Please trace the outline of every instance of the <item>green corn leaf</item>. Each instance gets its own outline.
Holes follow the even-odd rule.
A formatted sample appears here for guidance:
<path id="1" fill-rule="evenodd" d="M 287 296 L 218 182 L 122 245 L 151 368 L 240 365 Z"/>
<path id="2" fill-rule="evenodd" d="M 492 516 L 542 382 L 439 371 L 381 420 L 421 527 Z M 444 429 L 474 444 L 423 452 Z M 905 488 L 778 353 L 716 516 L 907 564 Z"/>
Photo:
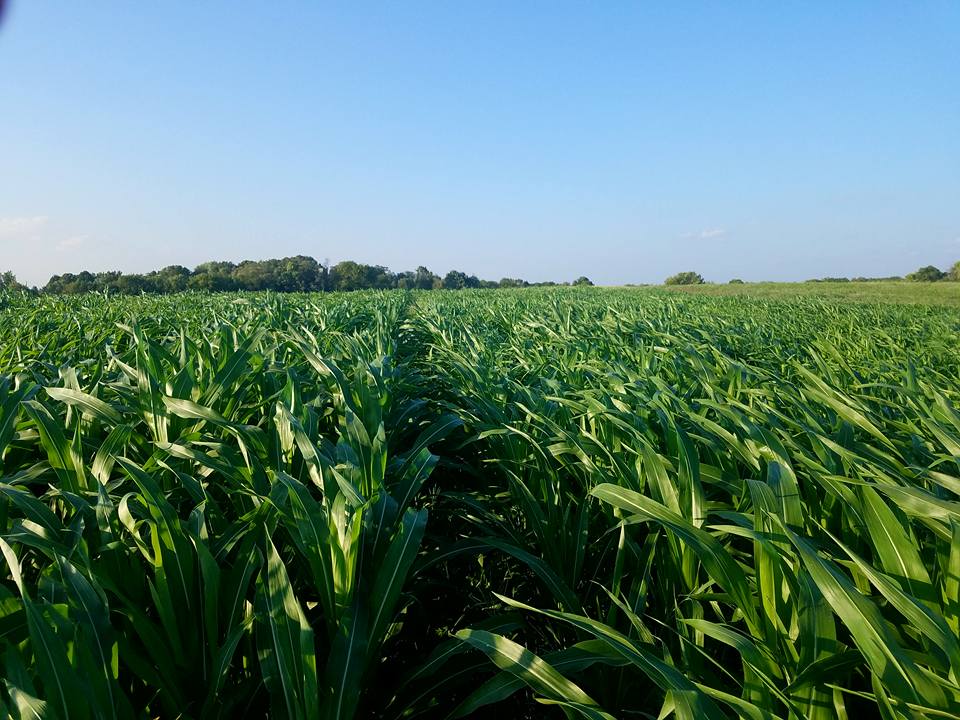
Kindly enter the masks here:
<path id="1" fill-rule="evenodd" d="M 68 388 L 48 387 L 45 388 L 47 395 L 53 399 L 78 408 L 85 414 L 111 425 L 119 425 L 123 419 L 121 413 L 113 407 L 100 399 L 82 391 Z"/>
<path id="2" fill-rule="evenodd" d="M 919 702 L 921 698 L 938 706 L 945 706 L 946 698 L 941 688 L 924 675 L 895 639 L 886 621 L 872 602 L 861 594 L 850 580 L 841 573 L 837 567 L 822 559 L 808 542 L 787 529 L 782 528 L 796 548 L 805 566 L 825 598 L 856 640 L 857 646 L 870 666 L 885 685 L 900 697 L 913 702 Z"/>
<path id="3" fill-rule="evenodd" d="M 537 692 L 543 693 L 552 699 L 575 702 L 596 707 L 596 703 L 578 686 L 566 678 L 548 663 L 533 653 L 505 637 L 487 631 L 465 629 L 455 634 L 457 638 L 486 653 L 497 666 L 515 675 Z"/>
<path id="4" fill-rule="evenodd" d="M 747 579 L 742 569 L 718 541 L 702 529 L 696 527 L 658 503 L 635 492 L 610 484 L 602 484 L 591 490 L 591 495 L 633 514 L 644 521 L 652 520 L 659 523 L 689 544 L 700 560 L 710 577 L 726 590 L 754 629 L 759 630 L 759 622 Z"/>
<path id="5" fill-rule="evenodd" d="M 372 643 L 381 643 L 394 616 L 399 597 L 419 549 L 427 523 L 427 510 L 414 511 L 410 509 L 405 513 L 397 533 L 391 542 L 372 588 L 369 614 L 370 618 L 370 636 Z"/>
<path id="6" fill-rule="evenodd" d="M 257 581 L 258 592 L 264 607 L 264 621 L 270 631 L 263 635 L 267 646 L 260 647 L 261 667 L 267 687 L 278 696 L 278 700 L 289 717 L 298 720 L 312 720 L 319 717 L 317 672 L 313 632 L 294 593 L 285 567 L 272 541 L 267 537 L 264 542 L 265 565 Z"/>
<path id="7" fill-rule="evenodd" d="M 709 718 L 709 720 L 719 720 L 724 717 L 719 708 L 688 679 L 675 668 L 641 648 L 634 642 L 611 627 L 586 617 L 572 614 L 535 608 L 518 601 L 497 595 L 501 600 L 511 606 L 564 621 L 604 642 L 612 651 L 620 655 L 643 672 L 663 691 L 671 696 L 676 704 L 678 716 L 686 720 L 697 718 Z"/>

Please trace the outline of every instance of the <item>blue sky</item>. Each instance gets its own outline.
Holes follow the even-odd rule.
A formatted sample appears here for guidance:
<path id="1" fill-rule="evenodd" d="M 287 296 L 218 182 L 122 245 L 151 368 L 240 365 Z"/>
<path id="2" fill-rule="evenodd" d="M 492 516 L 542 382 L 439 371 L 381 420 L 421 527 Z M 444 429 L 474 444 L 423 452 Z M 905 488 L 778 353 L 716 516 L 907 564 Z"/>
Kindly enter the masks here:
<path id="1" fill-rule="evenodd" d="M 960 256 L 960 2 L 723 3 L 404 2 L 400 3 L 240 2 L 94 2 L 12 0 L 0 32 L 0 264 L 33 285 L 56 273 L 81 269 L 143 271 L 167 265 L 299 254 L 383 264 L 400 271 L 424 264 L 441 273 L 455 267 L 486 278 L 571 279 L 584 273 L 598 283 L 657 282 L 678 270 L 695 269 L 712 281 L 902 274 L 924 264 L 949 265 Z"/>

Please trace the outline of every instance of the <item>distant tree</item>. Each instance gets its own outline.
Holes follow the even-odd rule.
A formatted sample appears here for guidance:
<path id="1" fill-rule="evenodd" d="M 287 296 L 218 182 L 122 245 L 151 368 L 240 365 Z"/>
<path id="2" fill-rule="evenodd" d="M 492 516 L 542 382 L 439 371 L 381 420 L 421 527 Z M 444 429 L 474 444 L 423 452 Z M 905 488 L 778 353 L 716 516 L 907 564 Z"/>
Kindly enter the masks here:
<path id="1" fill-rule="evenodd" d="M 486 280 L 455 270 L 441 278 L 422 265 L 414 271 L 395 273 L 385 266 L 343 261 L 331 267 L 326 259 L 323 264 L 308 256 L 299 255 L 280 259 L 248 260 L 239 263 L 215 261 L 200 264 L 192 271 L 180 265 L 172 265 L 144 274 L 123 274 L 118 271 L 53 275 L 41 292 L 60 294 L 99 292 L 131 294 L 142 293 L 173 293 L 191 290 L 216 292 L 238 290 L 288 292 L 317 292 L 368 289 L 453 289 L 470 288 L 525 287 L 530 284 L 521 279 Z M 0 288 L 5 286 L 7 275 L 0 275 Z M 580 278 L 578 284 L 588 283 L 587 278 Z M 556 285 L 548 281 L 539 285 Z"/>
<path id="2" fill-rule="evenodd" d="M 258 261 L 245 260 L 231 270 L 230 275 L 237 288 L 254 291 L 263 290 L 271 290 L 279 292 L 302 292 L 315 291 L 324 289 L 326 268 L 322 266 L 312 257 L 298 255 L 298 256 Z"/>
<path id="3" fill-rule="evenodd" d="M 137 274 L 122 274 L 113 284 L 114 289 L 121 294 L 132 295 L 154 291 L 156 286 L 152 286 L 148 279 L 145 276 Z"/>
<path id="4" fill-rule="evenodd" d="M 279 275 L 279 260 L 265 260 L 263 261 L 244 261 L 238 264 L 232 273 L 232 277 L 239 288 L 254 290 L 268 290 L 276 288 L 280 282 Z"/>
<path id="5" fill-rule="evenodd" d="M 204 263 L 197 266 L 188 281 L 188 288 L 192 289 L 216 291 L 224 291 L 237 289 L 237 283 L 233 276 L 237 266 L 231 262 L 216 261 Z"/>
<path id="6" fill-rule="evenodd" d="M 197 266 L 194 270 L 194 274 L 229 275 L 236 269 L 236 264 L 229 261 L 208 261 Z"/>
<path id="7" fill-rule="evenodd" d="M 667 278 L 664 282 L 665 285 L 691 285 L 704 284 L 704 279 L 699 273 L 692 271 L 684 271 Z"/>
<path id="8" fill-rule="evenodd" d="M 593 282 L 585 276 L 579 276 L 572 284 L 575 286 L 594 286 Z"/>
<path id="9" fill-rule="evenodd" d="M 433 288 L 436 283 L 440 283 L 441 279 L 421 265 L 416 271 L 407 271 L 395 274 L 389 273 L 392 278 L 392 286 L 401 289 L 421 289 L 428 290 Z"/>
<path id="10" fill-rule="evenodd" d="M 320 265 L 313 257 L 298 255 L 297 256 L 284 258 L 279 262 L 276 290 L 283 292 L 304 292 L 322 289 L 322 270 Z"/>
<path id="11" fill-rule="evenodd" d="M 171 265 L 148 275 L 157 287 L 159 292 L 166 293 L 173 293 L 185 291 L 188 287 L 189 282 L 191 275 L 191 271 L 186 267 L 179 265 Z"/>
<path id="12" fill-rule="evenodd" d="M 371 288 L 384 289 L 396 287 L 396 276 L 384 266 L 374 266 L 348 261 L 344 261 L 334 266 L 330 271 L 331 283 L 331 289 L 345 291 Z"/>
<path id="13" fill-rule="evenodd" d="M 744 284 L 743 280 L 738 278 L 734 278 L 729 281 L 729 284 Z"/>
<path id="14" fill-rule="evenodd" d="M 436 283 L 441 279 L 424 266 L 418 266 L 414 274 L 414 287 L 418 289 L 432 289 Z"/>
<path id="15" fill-rule="evenodd" d="M 406 271 L 395 274 L 395 287 L 399 289 L 408 290 L 417 288 L 415 283 L 416 277 L 415 273 L 411 271 Z"/>
<path id="16" fill-rule="evenodd" d="M 46 285 L 42 288 L 42 292 L 54 294 L 62 294 L 66 281 L 64 275 L 53 275 L 48 281 Z"/>
<path id="17" fill-rule="evenodd" d="M 245 260 L 237 265 L 231 272 L 230 276 L 237 289 L 255 291 L 271 289 L 276 286 L 277 282 L 275 261 L 255 261 Z"/>
<path id="18" fill-rule="evenodd" d="M 468 279 L 467 275 L 460 271 L 452 270 L 443 278 L 442 285 L 442 289 L 462 289 L 467 287 Z"/>
<path id="19" fill-rule="evenodd" d="M 94 277 L 94 289 L 99 292 L 116 293 L 122 292 L 121 288 L 117 285 L 123 274 L 119 271 L 107 271 L 98 273 Z"/>
<path id="20" fill-rule="evenodd" d="M 906 279 L 911 281 L 922 282 L 932 282 L 942 280 L 948 275 L 934 266 L 929 265 L 920 268 L 914 272 L 907 275 Z"/>
<path id="21" fill-rule="evenodd" d="M 91 273 L 87 271 L 81 271 L 75 278 L 67 291 L 71 294 L 89 292 L 97 290 L 96 277 Z"/>
<path id="22" fill-rule="evenodd" d="M 330 270 L 330 275 L 331 289 L 343 291 L 360 289 L 365 287 L 366 277 L 365 266 L 352 261 L 343 261 L 333 266 Z"/>
<path id="23" fill-rule="evenodd" d="M 15 274 L 11 271 L 4 271 L 0 276 L 0 290 L 16 290 L 25 289 L 25 287 L 18 282 Z"/>
<path id="24" fill-rule="evenodd" d="M 960 281 L 960 261 L 958 261 L 953 264 L 948 274 L 948 279 L 952 281 Z"/>
<path id="25" fill-rule="evenodd" d="M 318 281 L 319 285 L 318 289 L 325 292 L 330 290 L 330 264 L 329 259 L 325 259 L 322 263 L 319 264 L 318 275 L 319 273 Z"/>
<path id="26" fill-rule="evenodd" d="M 366 287 L 380 289 L 388 289 L 396 286 L 396 282 L 395 275 L 385 266 L 375 265 L 377 266 L 364 266 L 366 279 Z"/>

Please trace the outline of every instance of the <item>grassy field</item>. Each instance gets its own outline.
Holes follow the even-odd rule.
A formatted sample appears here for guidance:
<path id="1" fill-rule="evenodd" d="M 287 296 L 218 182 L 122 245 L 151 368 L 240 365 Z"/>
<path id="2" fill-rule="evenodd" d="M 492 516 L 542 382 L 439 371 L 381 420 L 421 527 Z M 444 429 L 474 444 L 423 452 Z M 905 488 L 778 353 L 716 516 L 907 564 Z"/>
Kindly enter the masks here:
<path id="1" fill-rule="evenodd" d="M 814 297 L 840 301 L 924 304 L 960 307 L 960 282 L 937 282 L 880 281 L 874 282 L 824 282 L 776 283 L 712 284 L 664 287 L 667 291 L 701 294 L 715 297 L 740 296 L 783 299 Z"/>
<path id="2" fill-rule="evenodd" d="M 188 295 L 125 298 L 0 296 L 0 713 L 15 718 L 683 718 L 946 718 L 960 715 L 960 322 L 953 285 L 707 286 L 681 291 L 579 288 L 407 293 Z M 860 292 L 884 294 L 884 302 L 861 302 Z"/>

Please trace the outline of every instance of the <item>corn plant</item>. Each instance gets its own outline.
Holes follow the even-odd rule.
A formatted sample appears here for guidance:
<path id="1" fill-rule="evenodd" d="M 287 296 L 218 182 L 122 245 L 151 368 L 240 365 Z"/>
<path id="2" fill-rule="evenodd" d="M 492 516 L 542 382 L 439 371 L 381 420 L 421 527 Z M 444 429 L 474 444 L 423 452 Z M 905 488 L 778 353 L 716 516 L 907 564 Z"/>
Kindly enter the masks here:
<path id="1" fill-rule="evenodd" d="M 649 291 L 570 288 L 492 292 L 180 295 L 136 298 L 2 295 L 0 314 L 0 712 L 12 718 L 451 718 L 455 717 L 720 718 L 942 718 L 960 716 L 960 318 L 952 308 L 842 302 L 819 298 L 714 297 Z"/>
<path id="2" fill-rule="evenodd" d="M 430 336 L 428 363 L 478 444 L 482 471 L 501 478 L 479 498 L 451 492 L 450 511 L 462 513 L 467 531 L 450 541 L 464 552 L 501 554 L 522 571 L 493 587 L 503 607 L 522 610 L 529 622 L 514 638 L 465 628 L 456 637 L 490 658 L 501 671 L 469 695 L 453 714 L 461 717 L 528 687 L 537 699 L 573 715 L 792 718 L 955 716 L 960 710 L 957 641 L 960 415 L 957 411 L 957 317 L 951 312 L 902 307 L 838 306 L 816 301 L 780 303 L 555 291 L 538 296 L 436 297 L 420 308 Z"/>

